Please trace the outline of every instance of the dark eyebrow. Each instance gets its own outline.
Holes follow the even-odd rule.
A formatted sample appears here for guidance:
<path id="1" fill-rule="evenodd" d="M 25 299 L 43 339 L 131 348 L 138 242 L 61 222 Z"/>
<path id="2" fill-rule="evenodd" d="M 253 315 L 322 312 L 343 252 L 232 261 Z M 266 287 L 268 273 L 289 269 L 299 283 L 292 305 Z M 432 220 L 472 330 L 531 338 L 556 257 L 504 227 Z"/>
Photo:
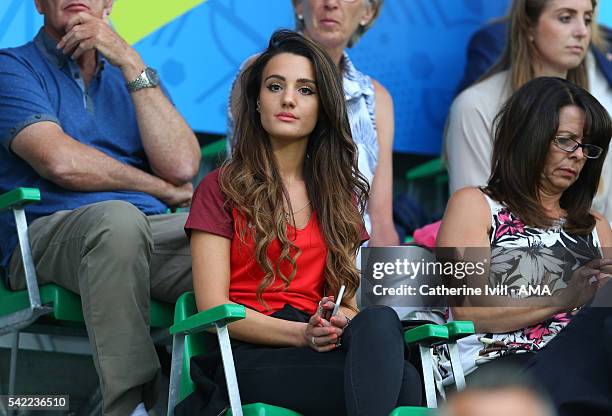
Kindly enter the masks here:
<path id="1" fill-rule="evenodd" d="M 286 81 L 286 78 L 280 75 L 275 74 L 271 74 L 273 75 L 270 75 L 264 79 L 264 83 L 270 79 L 277 79 L 281 81 Z M 308 83 L 312 84 L 316 86 L 316 81 L 305 78 L 301 78 L 296 81 L 299 83 Z"/>
<path id="2" fill-rule="evenodd" d="M 316 86 L 316 82 L 313 80 L 308 79 L 304 78 L 301 78 L 296 81 L 299 83 L 310 83 Z"/>
<path id="3" fill-rule="evenodd" d="M 278 79 L 282 81 L 284 81 L 286 80 L 285 77 L 279 75 L 273 74 L 265 78 L 264 82 L 268 81 L 269 79 L 274 78 Z"/>

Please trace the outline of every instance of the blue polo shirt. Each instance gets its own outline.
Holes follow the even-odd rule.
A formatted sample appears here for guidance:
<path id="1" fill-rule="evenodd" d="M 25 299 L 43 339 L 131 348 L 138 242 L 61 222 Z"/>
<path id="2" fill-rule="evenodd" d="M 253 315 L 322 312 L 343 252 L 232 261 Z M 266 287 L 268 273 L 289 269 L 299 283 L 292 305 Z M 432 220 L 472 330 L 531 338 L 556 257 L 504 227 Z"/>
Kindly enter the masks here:
<path id="1" fill-rule="evenodd" d="M 98 69 L 86 88 L 77 65 L 56 48 L 56 43 L 42 28 L 33 41 L 18 48 L 0 49 L 0 194 L 17 187 L 36 187 L 40 189 L 42 202 L 26 206 L 26 215 L 29 222 L 60 210 L 70 210 L 88 204 L 110 200 L 121 200 L 130 202 L 147 215 L 163 213 L 167 209 L 166 205 L 154 197 L 145 193 L 130 191 L 96 192 L 78 192 L 65 189 L 40 177 L 30 165 L 11 151 L 11 142 L 20 131 L 31 124 L 43 121 L 57 123 L 67 135 L 122 162 L 147 172 L 151 172 L 141 141 L 134 107 L 120 69 L 111 65 L 102 55 L 98 53 Z M 0 243 L 1 265 L 6 271 L 9 259 L 17 242 L 16 230 L 12 211 L 0 213 Z"/>

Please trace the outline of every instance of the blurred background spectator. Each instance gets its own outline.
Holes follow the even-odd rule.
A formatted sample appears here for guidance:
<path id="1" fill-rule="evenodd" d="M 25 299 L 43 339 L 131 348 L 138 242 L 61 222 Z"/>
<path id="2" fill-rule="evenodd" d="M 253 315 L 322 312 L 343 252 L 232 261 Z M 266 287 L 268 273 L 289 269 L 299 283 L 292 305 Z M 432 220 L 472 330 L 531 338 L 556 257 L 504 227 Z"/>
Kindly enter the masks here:
<path id="1" fill-rule="evenodd" d="M 588 13 L 584 26 L 576 26 L 579 16 L 572 16 L 570 10 L 578 11 L 586 5 L 595 10 L 599 3 L 582 0 L 514 0 L 508 16 L 489 23 L 477 31 L 470 40 L 467 53 L 468 58 L 463 79 L 459 86 L 459 91 L 464 91 L 454 102 L 450 112 L 446 134 L 446 145 L 451 193 L 465 186 L 484 185 L 490 172 L 490 164 L 493 118 L 507 97 L 523 83 L 536 76 L 548 75 L 566 78 L 586 88 L 607 108 L 612 108 L 612 54 L 610 48 L 612 33 L 609 28 L 596 24 L 597 13 Z M 612 156 L 608 154 L 597 195 L 594 201 L 594 208 L 612 220 Z M 576 60 L 572 59 L 570 46 L 586 42 L 588 36 L 591 40 L 589 49 L 576 52 Z M 508 43 L 508 33 L 510 29 L 511 35 Z"/>
<path id="2" fill-rule="evenodd" d="M 525 416 L 555 416 L 556 413 L 549 400 L 536 383 L 525 374 L 520 372 L 517 368 L 510 366 L 498 368 L 494 371 L 486 371 L 477 383 L 473 383 L 464 391 L 451 396 L 446 404 L 440 409 L 440 416 L 514 416 L 518 415 Z"/>

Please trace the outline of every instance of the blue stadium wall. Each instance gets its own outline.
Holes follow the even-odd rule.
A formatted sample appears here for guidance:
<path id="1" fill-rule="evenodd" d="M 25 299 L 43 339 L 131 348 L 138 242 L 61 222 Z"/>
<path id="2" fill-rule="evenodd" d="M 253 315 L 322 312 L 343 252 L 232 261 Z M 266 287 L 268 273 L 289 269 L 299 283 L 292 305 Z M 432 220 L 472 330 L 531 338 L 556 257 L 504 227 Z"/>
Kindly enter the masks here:
<path id="1" fill-rule="evenodd" d="M 390 91 L 394 99 L 396 124 L 395 151 L 428 155 L 439 155 L 444 123 L 451 100 L 464 69 L 466 44 L 472 32 L 489 19 L 505 14 L 509 0 L 386 0 L 379 19 L 371 30 L 349 53 L 358 68 L 377 79 Z M 136 42 L 135 46 L 148 64 L 158 69 L 177 106 L 195 131 L 219 134 L 225 133 L 227 97 L 231 82 L 241 62 L 264 47 L 271 33 L 277 28 L 294 26 L 290 0 L 203 0 L 199 4 Z M 0 0 L 0 47 L 18 46 L 34 36 L 43 21 L 33 6 L 34 0 Z M 612 0 L 601 1 L 600 21 L 612 27 Z M 122 3 L 136 0 L 115 0 Z"/>

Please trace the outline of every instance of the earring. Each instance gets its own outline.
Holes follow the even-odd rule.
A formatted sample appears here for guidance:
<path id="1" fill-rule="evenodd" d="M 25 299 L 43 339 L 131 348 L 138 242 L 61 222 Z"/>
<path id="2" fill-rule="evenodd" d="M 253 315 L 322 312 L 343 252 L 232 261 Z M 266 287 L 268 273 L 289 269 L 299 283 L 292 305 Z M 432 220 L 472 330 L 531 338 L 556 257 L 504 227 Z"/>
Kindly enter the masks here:
<path id="1" fill-rule="evenodd" d="M 256 102 L 256 111 L 259 112 L 260 112 L 260 103 L 259 98 Z"/>
<path id="2" fill-rule="evenodd" d="M 302 14 L 298 14 L 297 17 L 298 20 L 303 21 L 303 19 L 304 19 Z"/>

